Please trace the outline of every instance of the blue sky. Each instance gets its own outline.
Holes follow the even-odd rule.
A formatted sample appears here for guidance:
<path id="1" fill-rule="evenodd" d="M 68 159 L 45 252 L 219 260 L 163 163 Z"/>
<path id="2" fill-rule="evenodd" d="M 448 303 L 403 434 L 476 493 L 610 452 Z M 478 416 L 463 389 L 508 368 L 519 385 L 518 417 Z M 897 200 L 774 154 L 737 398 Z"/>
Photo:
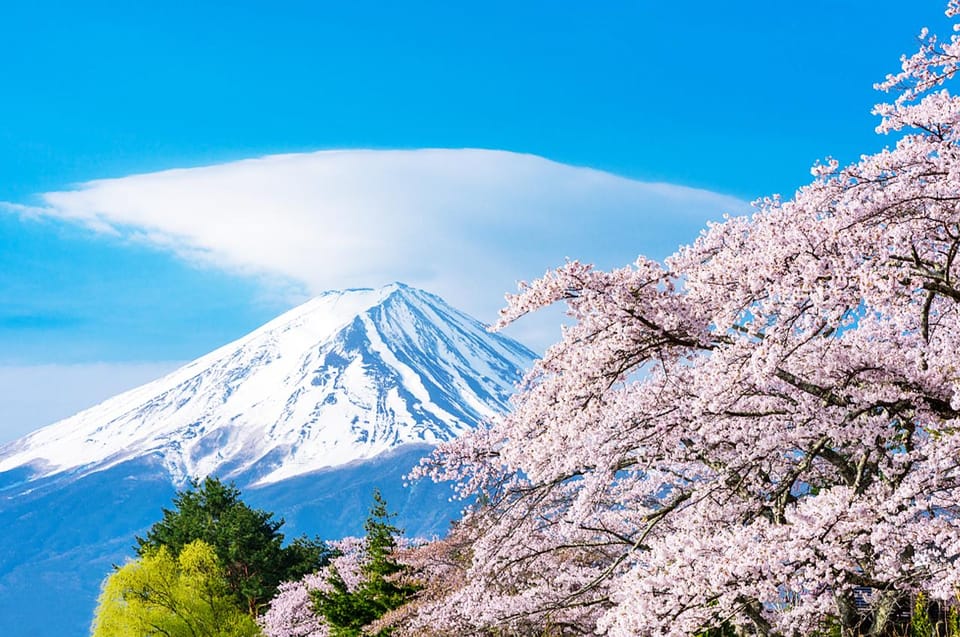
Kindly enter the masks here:
<path id="1" fill-rule="evenodd" d="M 487 321 L 516 280 L 537 275 L 566 256 L 596 261 L 607 267 L 627 263 L 641 252 L 663 257 L 721 212 L 742 210 L 742 202 L 806 184 L 813 160 L 830 154 L 848 162 L 889 142 L 873 134 L 873 83 L 897 68 L 898 55 L 911 50 L 920 27 L 945 25 L 940 2 L 805 2 L 420 2 L 48 2 L 5 3 L 0 12 L 0 203 L 0 414 L 0 442 L 63 416 L 233 339 L 322 288 L 382 284 L 402 278 L 441 294 Z M 320 153 L 327 150 L 409 151 L 434 148 L 509 152 Z M 208 167 L 131 179 L 129 175 Z"/>

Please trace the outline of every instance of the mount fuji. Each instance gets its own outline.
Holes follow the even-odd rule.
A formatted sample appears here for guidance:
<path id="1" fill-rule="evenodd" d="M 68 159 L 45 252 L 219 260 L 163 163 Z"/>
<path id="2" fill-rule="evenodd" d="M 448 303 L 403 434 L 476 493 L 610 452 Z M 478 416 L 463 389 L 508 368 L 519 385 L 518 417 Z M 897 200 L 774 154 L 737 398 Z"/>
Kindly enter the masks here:
<path id="1" fill-rule="evenodd" d="M 246 501 L 284 517 L 287 536 L 303 533 L 329 538 L 359 533 L 373 487 L 380 488 L 410 536 L 443 532 L 458 512 L 446 487 L 422 483 L 403 489 L 402 478 L 436 443 L 451 439 L 506 410 L 515 385 L 536 355 L 515 341 L 487 331 L 483 325 L 429 293 L 397 283 L 380 288 L 326 292 L 252 332 L 161 378 L 0 447 L 0 527 L 8 532 L 0 547 L 0 625 L 5 636 L 85 634 L 101 579 L 132 553 L 134 536 L 145 531 L 189 478 L 215 475 L 238 484 Z"/>

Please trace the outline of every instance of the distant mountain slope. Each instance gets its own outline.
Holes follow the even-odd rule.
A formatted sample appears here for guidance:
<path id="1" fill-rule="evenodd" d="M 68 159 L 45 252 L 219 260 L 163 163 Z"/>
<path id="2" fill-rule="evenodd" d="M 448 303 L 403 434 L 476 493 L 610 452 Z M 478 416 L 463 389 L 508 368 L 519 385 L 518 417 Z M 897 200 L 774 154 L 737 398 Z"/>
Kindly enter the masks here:
<path id="1" fill-rule="evenodd" d="M 401 479 L 436 442 L 450 439 L 505 410 L 514 385 L 535 355 L 513 340 L 487 332 L 481 324 L 431 294 L 396 283 L 381 289 L 328 292 L 281 316 L 248 335 L 209 354 L 160 379 L 0 447 L 0 524 L 7 540 L 0 543 L 0 633 L 5 637 L 56 637 L 86 634 L 100 582 L 112 565 L 131 555 L 135 535 L 144 533 L 188 477 L 214 474 L 237 482 L 248 502 L 285 518 L 288 537 L 303 533 L 329 538 L 359 533 L 374 487 L 380 488 L 410 535 L 442 534 L 459 513 L 460 503 L 450 502 L 448 486 L 423 483 L 404 489 Z"/>

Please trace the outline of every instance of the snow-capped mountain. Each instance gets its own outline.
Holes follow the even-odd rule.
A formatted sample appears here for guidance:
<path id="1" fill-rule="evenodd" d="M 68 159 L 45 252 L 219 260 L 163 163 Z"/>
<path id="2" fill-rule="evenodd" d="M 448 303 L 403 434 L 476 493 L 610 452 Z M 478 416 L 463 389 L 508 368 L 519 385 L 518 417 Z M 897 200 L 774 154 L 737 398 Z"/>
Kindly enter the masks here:
<path id="1" fill-rule="evenodd" d="M 403 477 L 438 442 L 457 435 L 506 408 L 508 396 L 535 355 L 513 340 L 487 332 L 481 324 L 430 294 L 398 283 L 381 288 L 325 293 L 256 330 L 160 379 L 0 447 L 0 527 L 10 541 L 0 543 L 0 633 L 5 637 L 49 637 L 86 634 L 102 578 L 131 555 L 135 536 L 145 533 L 187 477 L 215 474 L 238 484 L 247 503 L 285 518 L 287 538 L 303 533 L 329 539 L 360 534 L 374 488 L 381 490 L 397 515 L 396 522 L 414 537 L 444 533 L 463 505 L 450 499 L 450 486 L 421 481 L 405 488 Z"/>
<path id="2" fill-rule="evenodd" d="M 0 473 L 28 466 L 33 480 L 66 472 L 83 475 L 142 457 L 158 457 L 175 481 L 211 474 L 243 478 L 242 483 L 264 485 L 321 469 L 372 457 L 405 443 L 435 444 L 455 437 L 485 419 L 502 412 L 522 372 L 533 360 L 534 354 L 513 340 L 488 332 L 480 323 L 426 292 L 397 283 L 380 288 L 327 292 L 286 313 L 253 332 L 153 382 L 117 396 L 83 412 L 0 447 Z"/>

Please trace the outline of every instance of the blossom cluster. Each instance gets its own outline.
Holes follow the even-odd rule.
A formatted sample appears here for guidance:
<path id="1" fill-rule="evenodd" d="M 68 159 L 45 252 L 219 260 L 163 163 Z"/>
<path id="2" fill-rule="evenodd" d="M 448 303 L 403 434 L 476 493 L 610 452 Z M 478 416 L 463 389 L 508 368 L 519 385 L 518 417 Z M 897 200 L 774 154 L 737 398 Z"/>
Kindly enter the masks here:
<path id="1" fill-rule="evenodd" d="M 329 567 L 315 573 L 309 574 L 299 580 L 282 583 L 267 612 L 258 619 L 261 629 L 266 637 L 328 637 L 329 632 L 324 620 L 313 610 L 311 591 L 331 591 Z M 330 566 L 334 567 L 343 579 L 349 590 L 354 590 L 361 581 L 360 558 L 362 554 L 363 539 L 354 537 L 348 537 L 329 544 L 338 555 L 331 560 Z"/>
<path id="2" fill-rule="evenodd" d="M 849 630 L 919 592 L 945 605 L 955 604 L 960 586 L 960 152 L 960 101 L 947 90 L 960 61 L 960 35 L 943 42 L 924 31 L 919 52 L 902 60 L 902 70 L 877 86 L 898 96 L 877 108 L 881 133 L 899 133 L 895 146 L 844 167 L 832 159 L 814 167 L 814 181 L 787 200 L 776 197 L 758 201 L 755 214 L 710 225 L 696 241 L 660 263 L 641 257 L 631 266 L 605 272 L 572 260 L 510 296 L 499 326 L 553 303 L 564 302 L 574 323 L 531 369 L 509 415 L 474 434 L 444 445 L 415 473 L 458 481 L 462 493 L 478 495 L 480 504 L 470 515 L 471 541 L 463 575 L 451 590 L 418 610 L 439 631 L 523 630 L 524 626 L 568 627 L 611 635 L 688 635 L 705 628 L 732 624 L 765 634 L 806 634 L 834 621 Z M 874 609 L 859 610 L 854 602 L 865 589 Z M 951 0 L 947 13 L 957 15 L 960 2 Z"/>

